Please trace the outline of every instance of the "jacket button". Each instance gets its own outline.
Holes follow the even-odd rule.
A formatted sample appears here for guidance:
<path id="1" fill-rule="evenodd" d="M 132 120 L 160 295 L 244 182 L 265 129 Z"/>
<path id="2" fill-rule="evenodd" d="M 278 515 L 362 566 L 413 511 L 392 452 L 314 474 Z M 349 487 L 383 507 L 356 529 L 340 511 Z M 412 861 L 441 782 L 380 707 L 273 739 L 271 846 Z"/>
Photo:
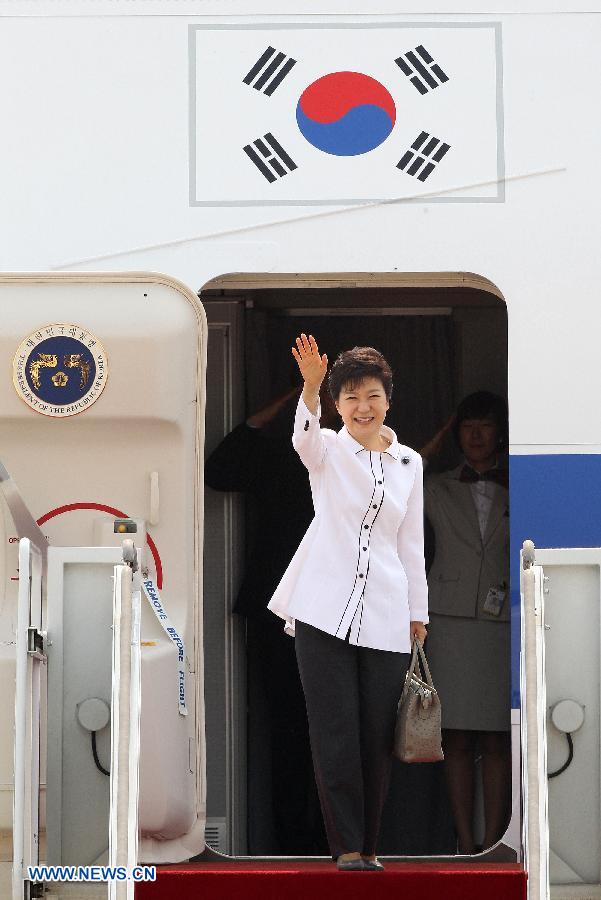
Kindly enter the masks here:
<path id="1" fill-rule="evenodd" d="M 364 578 L 364 574 L 363 573 L 359 573 L 359 578 Z"/>
<path id="2" fill-rule="evenodd" d="M 362 547 L 363 552 L 364 551 L 367 551 L 367 547 L 363 546 L 365 547 Z"/>
<path id="3" fill-rule="evenodd" d="M 409 457 L 405 456 L 403 457 L 402 458 L 402 463 L 404 464 L 408 464 L 410 461 Z"/>
<path id="4" fill-rule="evenodd" d="M 381 485 L 382 483 L 382 481 L 380 480 L 378 480 L 378 484 Z"/>
<path id="5" fill-rule="evenodd" d="M 373 504 L 372 507 L 373 509 L 377 509 L 377 507 L 378 509 L 377 504 Z"/>
<path id="6" fill-rule="evenodd" d="M 364 529 L 368 529 L 369 527 L 370 526 L 366 524 L 365 526 L 364 524 Z"/>

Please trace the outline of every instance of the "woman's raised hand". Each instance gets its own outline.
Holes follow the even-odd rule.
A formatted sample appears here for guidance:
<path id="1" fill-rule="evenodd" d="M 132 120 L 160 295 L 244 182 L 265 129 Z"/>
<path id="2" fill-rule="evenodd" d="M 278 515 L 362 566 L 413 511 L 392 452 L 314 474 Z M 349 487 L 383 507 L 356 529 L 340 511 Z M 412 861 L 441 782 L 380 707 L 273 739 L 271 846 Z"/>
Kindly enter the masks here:
<path id="1" fill-rule="evenodd" d="M 297 349 L 293 347 L 292 353 L 298 365 L 305 384 L 311 391 L 318 392 L 327 372 L 328 359 L 326 355 L 320 356 L 317 344 L 313 335 L 306 336 L 303 332 L 296 340 Z"/>

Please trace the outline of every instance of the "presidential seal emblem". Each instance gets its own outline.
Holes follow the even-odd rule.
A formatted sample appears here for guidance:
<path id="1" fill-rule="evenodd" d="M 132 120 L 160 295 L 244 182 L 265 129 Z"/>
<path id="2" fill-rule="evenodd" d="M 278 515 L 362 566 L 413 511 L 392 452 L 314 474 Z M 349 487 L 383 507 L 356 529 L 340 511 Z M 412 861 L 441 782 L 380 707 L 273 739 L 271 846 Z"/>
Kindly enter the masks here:
<path id="1" fill-rule="evenodd" d="M 105 387 L 107 376 L 107 364 L 105 351 L 100 341 L 93 334 L 77 325 L 60 323 L 45 326 L 24 339 L 18 349 L 13 361 L 13 383 L 18 394 L 25 403 L 38 413 L 53 417 L 68 417 L 84 411 L 97 401 Z"/>

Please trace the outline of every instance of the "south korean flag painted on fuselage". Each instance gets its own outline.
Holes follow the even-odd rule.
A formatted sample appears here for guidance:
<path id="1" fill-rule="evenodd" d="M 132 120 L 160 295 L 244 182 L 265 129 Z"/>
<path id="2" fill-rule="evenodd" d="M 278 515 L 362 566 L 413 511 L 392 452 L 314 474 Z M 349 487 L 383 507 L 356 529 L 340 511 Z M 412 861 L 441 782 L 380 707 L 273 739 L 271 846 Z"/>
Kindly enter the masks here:
<path id="1" fill-rule="evenodd" d="M 498 24 L 440 23 L 432 26 L 403 24 L 370 27 L 333 25 L 246 29 L 224 26 L 191 26 L 192 118 L 191 205 L 333 205 L 424 196 L 429 199 L 491 201 L 502 199 L 502 131 Z"/>

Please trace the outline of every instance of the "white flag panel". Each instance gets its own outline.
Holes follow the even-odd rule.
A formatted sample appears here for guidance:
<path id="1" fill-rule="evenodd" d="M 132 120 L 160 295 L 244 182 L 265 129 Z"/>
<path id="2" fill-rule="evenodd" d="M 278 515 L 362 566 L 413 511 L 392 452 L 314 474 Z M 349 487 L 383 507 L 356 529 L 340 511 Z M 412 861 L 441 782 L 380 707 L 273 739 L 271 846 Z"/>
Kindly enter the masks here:
<path id="1" fill-rule="evenodd" d="M 345 27 L 341 25 L 263 27 L 191 26 L 191 205 L 294 205 L 335 204 L 425 196 L 432 200 L 502 200 L 503 162 L 499 24 L 428 24 Z M 304 98 L 297 118 L 300 96 Z"/>

